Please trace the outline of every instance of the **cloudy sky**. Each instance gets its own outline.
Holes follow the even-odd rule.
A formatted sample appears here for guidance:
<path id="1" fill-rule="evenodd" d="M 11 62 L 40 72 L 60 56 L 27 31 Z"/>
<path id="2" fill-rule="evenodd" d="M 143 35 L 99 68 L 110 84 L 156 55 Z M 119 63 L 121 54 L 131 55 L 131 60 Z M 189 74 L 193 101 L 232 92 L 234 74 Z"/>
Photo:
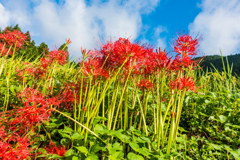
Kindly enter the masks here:
<path id="1" fill-rule="evenodd" d="M 0 0 L 0 28 L 3 29 L 7 26 L 19 24 L 23 32 L 30 31 L 31 36 L 38 46 L 42 42 L 47 43 L 52 50 L 55 45 L 58 47 L 65 42 L 66 38 L 70 38 L 72 42 L 69 46 L 69 52 L 72 53 L 72 58 L 81 57 L 81 47 L 88 49 L 92 49 L 100 47 L 98 43 L 103 43 L 111 38 L 114 40 L 120 37 L 130 38 L 133 42 L 140 41 L 143 43 L 147 42 L 157 47 L 165 48 L 170 51 L 170 44 L 172 37 L 176 37 L 176 32 L 183 31 L 189 33 L 195 37 L 199 32 L 203 39 L 201 45 L 199 56 L 203 55 L 219 55 L 221 50 L 224 55 L 240 53 L 240 1 L 238 0 L 152 0 L 66 0 Z"/>

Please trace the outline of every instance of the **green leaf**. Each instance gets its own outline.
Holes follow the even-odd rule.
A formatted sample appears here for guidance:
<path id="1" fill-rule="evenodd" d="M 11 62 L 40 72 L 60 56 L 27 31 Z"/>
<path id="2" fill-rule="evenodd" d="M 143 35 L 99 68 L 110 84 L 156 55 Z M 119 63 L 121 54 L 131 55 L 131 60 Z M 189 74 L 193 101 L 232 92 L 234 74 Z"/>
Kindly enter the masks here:
<path id="1" fill-rule="evenodd" d="M 79 132 L 74 132 L 71 137 L 73 141 L 74 140 L 80 140 L 84 139 L 84 135 L 80 135 Z"/>
<path id="2" fill-rule="evenodd" d="M 33 81 L 32 80 L 28 82 L 29 87 L 32 87 Z"/>
<path id="3" fill-rule="evenodd" d="M 123 159 L 124 155 L 124 153 L 120 151 L 119 152 L 115 152 L 109 156 L 107 157 L 111 160 L 118 160 Z"/>
<path id="4" fill-rule="evenodd" d="M 94 128 L 94 129 L 96 133 L 100 132 L 104 130 L 107 130 L 106 126 L 102 124 L 96 124 Z"/>
<path id="5" fill-rule="evenodd" d="M 138 151 L 138 152 L 144 156 L 147 156 L 145 157 L 150 158 L 149 154 L 150 155 L 151 154 L 147 148 L 143 149 L 145 150 L 141 149 Z"/>
<path id="6" fill-rule="evenodd" d="M 223 146 L 215 144 L 210 143 L 210 144 L 213 148 L 217 150 L 221 150 L 223 147 Z"/>
<path id="7" fill-rule="evenodd" d="M 15 89 L 14 91 L 15 87 L 16 86 L 11 85 L 10 87 L 10 91 L 13 93 L 15 93 Z"/>
<path id="8" fill-rule="evenodd" d="M 151 143 L 150 139 L 146 137 L 138 137 L 137 141 L 140 143 Z"/>
<path id="9" fill-rule="evenodd" d="M 134 151 L 138 152 L 139 148 L 139 145 L 135 143 L 131 143 L 133 142 L 129 143 L 129 144 Z"/>
<path id="10" fill-rule="evenodd" d="M 226 116 L 222 115 L 220 115 L 219 118 L 221 123 L 223 123 L 227 121 L 228 119 Z"/>
<path id="11" fill-rule="evenodd" d="M 66 146 L 71 143 L 71 140 L 67 138 L 62 138 L 64 139 L 61 139 L 60 143 L 65 146 Z"/>
<path id="12" fill-rule="evenodd" d="M 92 145 L 89 150 L 90 150 L 90 153 L 95 153 L 103 149 L 103 147 L 101 147 L 97 144 L 93 145 Z"/>
<path id="13" fill-rule="evenodd" d="M 235 99 L 236 99 L 240 98 L 240 93 L 235 93 L 234 97 L 235 95 Z"/>
<path id="14" fill-rule="evenodd" d="M 144 160 L 144 158 L 142 156 L 134 154 L 135 153 L 130 152 L 129 154 L 128 152 L 127 158 L 130 160 Z"/>
<path id="15" fill-rule="evenodd" d="M 96 154 L 92 154 L 88 156 L 85 160 L 99 160 L 98 156 Z"/>
<path id="16" fill-rule="evenodd" d="M 88 149 L 86 147 L 82 146 L 78 147 L 74 147 L 77 149 L 79 150 L 77 151 L 81 151 L 79 152 L 86 154 L 88 153 Z"/>
<path id="17" fill-rule="evenodd" d="M 224 148 L 233 155 L 236 160 L 240 160 L 240 156 L 237 151 L 235 151 L 231 148 L 229 146 L 225 145 Z"/>
<path id="18" fill-rule="evenodd" d="M 121 150 L 123 150 L 123 146 L 120 145 L 120 143 L 116 143 L 118 142 L 114 143 L 112 149 L 117 150 L 123 151 Z"/>
<path id="19" fill-rule="evenodd" d="M 125 135 L 120 132 L 116 132 L 114 135 L 119 138 L 122 142 L 127 143 L 131 142 L 130 141 L 130 139 L 131 137 L 127 135 Z"/>
<path id="20" fill-rule="evenodd" d="M 141 135 L 141 131 L 140 131 L 136 129 L 132 126 L 131 125 L 130 130 L 131 132 L 136 135 L 139 136 Z"/>
<path id="21" fill-rule="evenodd" d="M 56 154 L 54 154 L 50 156 L 49 155 L 48 159 L 59 159 L 57 160 L 62 159 L 63 159 L 63 157 Z"/>
<path id="22" fill-rule="evenodd" d="M 74 157 L 73 155 L 72 160 L 79 160 L 79 158 L 75 156 Z"/>
<path id="23" fill-rule="evenodd" d="M 98 116 L 99 117 L 95 117 L 93 122 L 93 126 L 94 126 L 99 122 L 102 120 L 105 121 L 108 119 L 106 117 L 102 117 Z"/>
<path id="24" fill-rule="evenodd" d="M 58 130 L 58 133 L 64 138 L 72 139 L 70 138 L 72 137 L 68 134 L 66 134 L 63 130 Z"/>
<path id="25" fill-rule="evenodd" d="M 179 131 L 182 132 L 188 132 L 190 131 L 186 131 L 184 128 L 180 127 L 179 126 Z"/>
<path id="26" fill-rule="evenodd" d="M 73 131 L 73 129 L 69 127 L 65 126 L 64 125 L 64 130 L 62 130 L 66 133 L 72 133 Z"/>
<path id="27" fill-rule="evenodd" d="M 176 141 L 180 142 L 181 143 L 186 143 L 189 142 L 181 137 L 177 137 Z"/>
<path id="28" fill-rule="evenodd" d="M 73 149 L 69 149 L 65 154 L 64 156 L 67 157 L 76 155 L 75 154 L 75 153 Z"/>

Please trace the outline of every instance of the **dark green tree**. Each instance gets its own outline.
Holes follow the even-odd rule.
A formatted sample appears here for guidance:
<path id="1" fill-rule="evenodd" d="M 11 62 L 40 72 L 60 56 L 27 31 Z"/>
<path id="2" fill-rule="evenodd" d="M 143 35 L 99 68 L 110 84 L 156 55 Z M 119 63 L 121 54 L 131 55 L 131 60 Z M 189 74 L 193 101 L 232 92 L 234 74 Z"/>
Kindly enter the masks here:
<path id="1" fill-rule="evenodd" d="M 62 44 L 58 49 L 59 50 L 63 50 L 63 48 L 67 54 L 68 52 L 67 61 L 69 61 L 69 55 L 68 46 L 66 46 L 66 43 Z M 64 48 L 64 47 L 65 47 L 66 48 Z"/>

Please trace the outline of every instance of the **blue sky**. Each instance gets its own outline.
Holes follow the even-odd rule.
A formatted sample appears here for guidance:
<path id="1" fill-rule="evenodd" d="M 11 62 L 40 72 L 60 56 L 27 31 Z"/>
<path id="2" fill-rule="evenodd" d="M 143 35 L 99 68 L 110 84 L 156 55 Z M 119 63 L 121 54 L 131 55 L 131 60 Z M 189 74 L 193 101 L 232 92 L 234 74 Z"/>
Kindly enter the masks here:
<path id="1" fill-rule="evenodd" d="M 176 31 L 184 31 L 195 37 L 199 32 L 203 39 L 200 45 L 200 50 L 199 55 L 219 55 L 221 50 L 224 55 L 240 53 L 240 0 L 158 0 L 103 0 L 92 0 L 88 1 L 84 0 L 0 0 L 0 28 L 4 29 L 5 26 L 18 24 L 24 32 L 29 31 L 38 46 L 42 42 L 47 43 L 52 50 L 55 45 L 58 47 L 65 42 L 65 38 L 69 38 L 73 41 L 69 46 L 70 53 L 72 53 L 72 58 L 81 57 L 81 47 L 88 49 L 99 48 L 98 42 L 100 37 L 106 41 L 111 37 L 114 41 L 120 37 L 130 38 L 133 42 L 139 41 L 149 43 L 157 47 L 166 48 L 169 52 L 171 49 L 170 42 L 173 36 L 176 37 Z"/>

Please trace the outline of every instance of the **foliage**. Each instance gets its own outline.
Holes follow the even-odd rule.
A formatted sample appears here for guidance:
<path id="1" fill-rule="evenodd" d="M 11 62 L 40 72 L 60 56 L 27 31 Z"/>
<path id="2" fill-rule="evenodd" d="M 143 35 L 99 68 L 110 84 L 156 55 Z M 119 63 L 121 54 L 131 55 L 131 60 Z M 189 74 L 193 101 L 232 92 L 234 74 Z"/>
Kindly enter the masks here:
<path id="1" fill-rule="evenodd" d="M 223 70 L 223 66 L 222 59 L 220 55 L 209 55 L 211 56 L 199 57 L 195 59 L 197 60 L 203 58 L 204 58 L 201 64 L 201 67 L 203 67 L 203 69 L 205 72 L 208 68 L 209 71 L 214 71 L 214 67 L 220 72 L 224 71 Z M 232 68 L 232 74 L 235 75 L 240 76 L 240 55 L 238 52 L 238 54 L 226 56 L 223 56 L 225 66 L 226 64 L 227 66 L 227 60 Z"/>
<path id="2" fill-rule="evenodd" d="M 173 44 L 176 55 L 173 60 L 166 51 L 158 50 L 154 52 L 152 46 L 135 43 L 131 43 L 128 39 L 122 38 L 114 42 L 109 41 L 107 44 L 103 44 L 100 50 L 92 51 L 81 50 L 84 58 L 76 64 L 68 60 L 67 45 L 71 43 L 69 38 L 66 43 L 57 50 L 49 51 L 40 58 L 33 60 L 22 52 L 28 54 L 25 42 L 29 40 L 29 34 L 13 31 L 5 33 L 12 35 L 14 42 L 3 37 L 10 37 L 2 32 L 0 39 L 2 44 L 0 62 L 0 110 L 0 159 L 7 159 L 83 159 L 91 160 L 104 159 L 112 160 L 125 159 L 131 160 L 140 159 L 162 160 L 167 159 L 240 159 L 240 125 L 239 108 L 240 96 L 238 83 L 239 79 L 233 76 L 228 61 L 221 71 L 214 69 L 215 73 L 202 71 L 193 59 L 198 45 L 199 38 L 194 38 L 186 34 L 178 35 Z M 47 47 L 43 42 L 42 51 Z M 29 50 L 29 54 L 33 52 Z"/>

